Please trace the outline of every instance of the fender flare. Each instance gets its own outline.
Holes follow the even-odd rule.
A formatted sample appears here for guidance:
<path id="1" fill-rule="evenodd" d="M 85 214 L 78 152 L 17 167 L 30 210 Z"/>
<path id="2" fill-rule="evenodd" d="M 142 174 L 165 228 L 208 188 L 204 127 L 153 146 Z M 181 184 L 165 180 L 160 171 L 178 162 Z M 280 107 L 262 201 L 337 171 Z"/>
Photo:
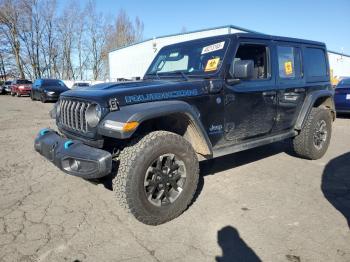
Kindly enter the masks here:
<path id="1" fill-rule="evenodd" d="M 320 90 L 316 91 L 313 91 L 308 94 L 305 99 L 296 122 L 295 127 L 296 130 L 301 130 L 304 124 L 306 117 L 308 116 L 312 109 L 316 101 L 320 98 L 331 98 L 332 104 L 330 108 L 330 109 L 335 115 L 335 109 L 333 97 L 334 95 L 334 91 L 332 90 Z"/>
<path id="2" fill-rule="evenodd" d="M 201 154 L 211 156 L 213 151 L 211 143 L 207 134 L 200 120 L 200 114 L 197 109 L 183 101 L 170 100 L 166 101 L 162 101 L 142 103 L 124 106 L 120 107 L 120 110 L 108 113 L 99 124 L 98 129 L 98 133 L 104 136 L 120 139 L 127 139 L 131 137 L 137 129 L 129 132 L 125 132 L 120 130 L 112 130 L 105 127 L 105 121 L 115 121 L 123 123 L 133 122 L 135 121 L 139 123 L 159 117 L 178 113 L 186 115 L 189 120 L 189 126 L 193 133 L 192 133 L 197 139 L 199 137 L 205 145 L 206 149 L 200 150 L 201 152 L 196 151 Z"/>

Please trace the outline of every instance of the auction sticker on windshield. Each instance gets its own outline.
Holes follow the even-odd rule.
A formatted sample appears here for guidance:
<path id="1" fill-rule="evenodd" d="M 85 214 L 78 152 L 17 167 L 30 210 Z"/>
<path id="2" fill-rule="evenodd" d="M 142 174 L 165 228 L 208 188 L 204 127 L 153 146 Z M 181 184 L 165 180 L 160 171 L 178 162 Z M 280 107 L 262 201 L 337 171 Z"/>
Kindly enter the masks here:
<path id="1" fill-rule="evenodd" d="M 204 47 L 203 46 L 202 53 L 200 54 L 204 54 L 212 52 L 223 49 L 225 42 L 226 41 L 224 41 L 214 44 Z"/>
<path id="2" fill-rule="evenodd" d="M 346 100 L 350 100 L 350 94 L 347 94 L 346 96 Z"/>
<path id="3" fill-rule="evenodd" d="M 205 68 L 205 72 L 211 71 L 215 71 L 217 68 L 220 61 L 220 58 L 216 58 L 212 59 L 209 59 L 207 63 Z"/>

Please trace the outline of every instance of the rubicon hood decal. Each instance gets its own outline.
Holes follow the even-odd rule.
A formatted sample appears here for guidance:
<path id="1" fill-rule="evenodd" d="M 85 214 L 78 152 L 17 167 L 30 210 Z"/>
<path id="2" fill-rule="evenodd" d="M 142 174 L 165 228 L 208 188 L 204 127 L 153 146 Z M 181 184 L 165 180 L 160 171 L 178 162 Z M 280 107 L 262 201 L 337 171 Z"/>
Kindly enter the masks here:
<path id="1" fill-rule="evenodd" d="M 207 92 L 205 82 L 201 80 L 195 81 L 152 81 L 154 82 L 145 81 L 125 83 L 107 83 L 94 86 L 88 88 L 76 89 L 65 92 L 60 96 L 64 97 L 68 97 L 86 100 L 98 103 L 104 107 L 109 107 L 109 103 L 110 99 L 116 99 L 119 106 L 134 104 L 139 103 L 157 101 L 199 96 Z"/>
<path id="2" fill-rule="evenodd" d="M 193 89 L 191 90 L 179 90 L 167 92 L 152 93 L 144 94 L 137 95 L 125 96 L 125 101 L 127 104 L 134 103 L 144 102 L 162 100 L 183 97 L 197 96 L 198 95 L 198 91 L 197 89 Z"/>

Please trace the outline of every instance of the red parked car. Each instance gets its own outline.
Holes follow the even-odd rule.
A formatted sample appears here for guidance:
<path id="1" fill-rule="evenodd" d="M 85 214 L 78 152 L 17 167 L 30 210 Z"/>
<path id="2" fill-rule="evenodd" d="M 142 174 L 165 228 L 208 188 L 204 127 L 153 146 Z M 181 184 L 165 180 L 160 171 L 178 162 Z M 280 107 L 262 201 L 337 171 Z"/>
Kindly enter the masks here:
<path id="1" fill-rule="evenodd" d="M 23 95 L 30 95 L 32 87 L 32 82 L 28 80 L 24 79 L 16 79 L 18 80 L 14 80 L 11 85 L 11 95 L 19 97 Z"/>

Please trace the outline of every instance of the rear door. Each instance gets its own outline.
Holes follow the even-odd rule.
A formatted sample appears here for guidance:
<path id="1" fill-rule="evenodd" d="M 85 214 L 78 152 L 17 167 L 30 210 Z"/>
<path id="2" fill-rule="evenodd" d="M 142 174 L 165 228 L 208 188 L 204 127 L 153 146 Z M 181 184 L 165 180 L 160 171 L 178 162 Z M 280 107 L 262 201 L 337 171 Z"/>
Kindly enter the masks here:
<path id="1" fill-rule="evenodd" d="M 274 132 L 286 131 L 293 128 L 306 95 L 305 81 L 302 68 L 302 50 L 300 46 L 294 43 L 280 42 L 275 42 L 275 63 L 277 90 L 277 111 L 276 122 L 274 128 Z"/>
<path id="2" fill-rule="evenodd" d="M 235 144 L 253 138 L 266 136 L 270 134 L 274 124 L 276 115 L 276 94 L 275 79 L 272 74 L 272 67 L 271 58 L 273 54 L 272 42 L 268 40 L 252 39 L 251 40 L 241 39 L 235 55 L 234 61 L 243 60 L 253 60 L 254 64 L 254 75 L 253 79 L 247 80 L 240 80 L 240 82 L 230 85 L 227 84 L 225 88 L 225 126 L 224 128 L 226 141 L 230 144 Z"/>

